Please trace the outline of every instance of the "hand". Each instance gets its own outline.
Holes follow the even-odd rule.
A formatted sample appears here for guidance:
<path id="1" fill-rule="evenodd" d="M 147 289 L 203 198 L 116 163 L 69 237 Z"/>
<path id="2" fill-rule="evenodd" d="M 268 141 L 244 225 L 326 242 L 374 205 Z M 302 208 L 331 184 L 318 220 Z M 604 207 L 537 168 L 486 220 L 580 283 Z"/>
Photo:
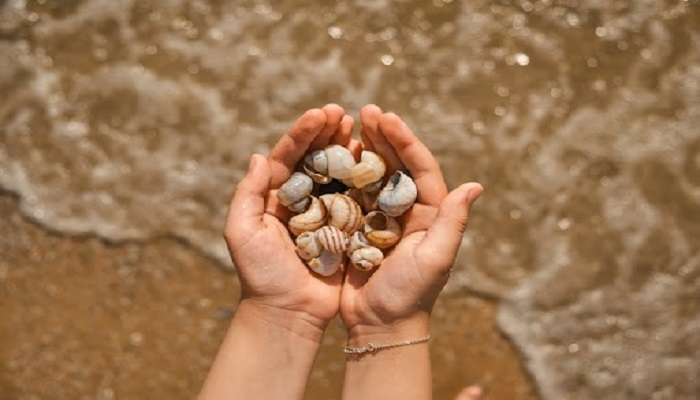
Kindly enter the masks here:
<path id="1" fill-rule="evenodd" d="M 399 117 L 391 113 L 383 113 L 377 106 L 369 105 L 361 110 L 362 138 L 365 149 L 377 152 L 385 159 L 390 173 L 398 169 L 408 169 L 418 187 L 418 199 L 413 208 L 402 217 L 404 229 L 403 238 L 395 248 L 389 252 L 381 265 L 372 274 L 349 268 L 341 293 L 340 314 L 348 329 L 351 344 L 364 345 L 372 339 L 377 343 L 417 338 L 427 334 L 429 314 L 438 295 L 447 280 L 466 226 L 469 208 L 484 189 L 477 183 L 467 183 L 448 193 L 439 165 L 430 152 L 417 138 Z"/>
<path id="2" fill-rule="evenodd" d="M 295 122 L 290 131 L 279 140 L 267 159 L 259 155 L 252 156 L 247 174 L 239 184 L 231 204 L 225 230 L 225 238 L 241 282 L 242 292 L 241 306 L 254 307 L 262 311 L 253 314 L 267 316 L 300 334 L 319 339 L 328 322 L 338 312 L 342 273 L 326 278 L 313 274 L 296 255 L 294 243 L 285 227 L 290 214 L 277 202 L 276 190 L 288 179 L 298 163 L 310 149 L 322 148 L 331 143 L 357 147 L 357 143 L 351 141 L 353 119 L 339 106 L 331 104 L 319 109 L 309 110 Z"/>

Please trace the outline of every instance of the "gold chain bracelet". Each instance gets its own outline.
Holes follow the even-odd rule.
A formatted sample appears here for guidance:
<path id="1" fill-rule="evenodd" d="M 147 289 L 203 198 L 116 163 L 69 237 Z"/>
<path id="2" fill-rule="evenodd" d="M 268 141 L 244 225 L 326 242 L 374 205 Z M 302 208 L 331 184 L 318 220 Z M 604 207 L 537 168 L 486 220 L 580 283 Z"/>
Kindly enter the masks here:
<path id="1" fill-rule="evenodd" d="M 431 334 L 421 338 L 403 341 L 395 343 L 387 344 L 374 344 L 370 342 L 365 346 L 361 346 L 355 347 L 347 345 L 344 348 L 344 353 L 347 354 L 360 355 L 368 353 L 373 353 L 380 350 L 399 347 L 411 345 L 428 342 L 431 338 Z"/>

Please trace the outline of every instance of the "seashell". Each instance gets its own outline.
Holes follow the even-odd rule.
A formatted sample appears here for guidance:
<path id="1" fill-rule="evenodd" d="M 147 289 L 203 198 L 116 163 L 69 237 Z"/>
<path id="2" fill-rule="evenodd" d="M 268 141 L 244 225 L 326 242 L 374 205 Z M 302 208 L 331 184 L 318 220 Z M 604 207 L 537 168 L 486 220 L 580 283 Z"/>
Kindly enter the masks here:
<path id="1" fill-rule="evenodd" d="M 305 174 L 300 172 L 294 172 L 291 176 L 280 188 L 277 194 L 280 203 L 286 207 L 298 202 L 310 195 L 313 189 L 313 180 Z"/>
<path id="2" fill-rule="evenodd" d="M 291 211 L 295 213 L 301 213 L 307 209 L 310 203 L 310 197 L 307 196 L 301 200 L 288 206 L 287 208 Z"/>
<path id="3" fill-rule="evenodd" d="M 377 208 L 377 202 L 378 192 L 370 193 L 364 190 L 364 188 L 362 190 L 353 188 L 346 191 L 345 195 L 349 196 L 359 204 L 364 212 L 369 212 Z M 369 185 L 364 187 L 367 188 Z"/>
<path id="4" fill-rule="evenodd" d="M 320 256 L 322 249 L 323 251 L 321 244 L 316 235 L 315 232 L 308 231 L 300 234 L 295 240 L 297 253 L 302 259 L 307 261 Z"/>
<path id="5" fill-rule="evenodd" d="M 348 238 L 345 232 L 342 231 L 336 227 L 332 226 L 323 226 L 315 232 L 315 235 L 323 249 L 335 253 L 343 253 L 347 248 L 348 242 Z"/>
<path id="6" fill-rule="evenodd" d="M 349 255 L 356 250 L 365 247 L 371 246 L 367 240 L 364 234 L 360 231 L 356 231 L 356 232 L 352 234 L 348 242 L 348 247 L 347 251 Z"/>
<path id="7" fill-rule="evenodd" d="M 323 203 L 319 199 L 314 196 L 311 196 L 311 202 L 306 211 L 291 218 L 288 224 L 290 230 L 294 236 L 298 236 L 300 234 L 307 231 L 313 231 L 319 228 L 325 224 L 327 217 L 327 210 Z"/>
<path id="8" fill-rule="evenodd" d="M 368 242 L 372 245 L 381 249 L 385 249 L 393 246 L 401 239 L 402 231 L 400 225 L 396 219 L 380 211 L 372 211 L 365 218 L 365 223 L 363 227 L 363 232 Z"/>
<path id="9" fill-rule="evenodd" d="M 352 198 L 346 195 L 335 193 L 337 194 L 329 194 L 321 196 L 321 200 L 325 205 L 328 211 L 328 224 L 336 227 L 346 233 L 351 234 L 362 227 L 363 221 L 362 209 Z"/>
<path id="10" fill-rule="evenodd" d="M 368 184 L 362 188 L 363 193 L 372 194 L 376 195 L 374 197 L 379 193 L 381 189 L 383 184 L 383 181 L 384 180 L 380 179 L 375 182 Z"/>
<path id="11" fill-rule="evenodd" d="M 361 161 L 353 167 L 351 173 L 353 186 L 360 189 L 370 184 L 381 181 L 386 171 L 386 166 L 384 161 L 380 156 L 373 152 L 369 151 L 362 151 L 361 156 Z"/>
<path id="12" fill-rule="evenodd" d="M 379 208 L 387 214 L 394 217 L 402 215 L 405 212 L 414 204 L 417 196 L 417 189 L 415 184 L 411 178 L 401 171 L 398 171 L 390 177 L 388 182 L 379 194 L 377 201 Z"/>
<path id="13" fill-rule="evenodd" d="M 328 166 L 326 154 L 324 150 L 317 150 L 305 156 L 303 169 L 311 177 L 314 182 L 321 184 L 326 184 L 328 183 L 333 179 L 327 175 L 328 171 Z"/>
<path id="14" fill-rule="evenodd" d="M 382 251 L 375 247 L 370 246 L 366 247 L 363 247 L 352 252 L 350 260 L 354 267 L 361 271 L 368 271 L 375 267 L 380 265 L 384 257 Z"/>
<path id="15" fill-rule="evenodd" d="M 328 277 L 336 273 L 342 264 L 343 257 L 343 253 L 333 253 L 329 251 L 323 250 L 318 258 L 314 258 L 307 263 L 307 266 L 314 272 L 320 275 Z"/>
<path id="16" fill-rule="evenodd" d="M 342 181 L 350 179 L 352 176 L 352 168 L 355 166 L 356 162 L 351 152 L 345 147 L 338 145 L 331 145 L 325 149 L 325 153 L 327 160 L 328 176 Z"/>

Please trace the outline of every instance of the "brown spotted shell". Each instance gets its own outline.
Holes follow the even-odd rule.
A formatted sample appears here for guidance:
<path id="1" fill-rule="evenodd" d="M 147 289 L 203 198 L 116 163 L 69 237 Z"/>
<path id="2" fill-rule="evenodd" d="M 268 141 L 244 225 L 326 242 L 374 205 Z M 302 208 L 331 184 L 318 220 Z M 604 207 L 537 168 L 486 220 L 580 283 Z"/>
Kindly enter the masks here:
<path id="1" fill-rule="evenodd" d="M 345 232 L 333 226 L 323 226 L 314 233 L 316 237 L 323 248 L 324 249 L 333 253 L 343 253 L 347 249 L 348 243 L 348 238 Z"/>
<path id="2" fill-rule="evenodd" d="M 317 198 L 311 195 L 311 202 L 307 209 L 303 213 L 296 215 L 289 220 L 288 226 L 293 235 L 297 236 L 303 232 L 316 230 L 325 224 L 327 219 L 327 211 L 325 205 Z"/>
<path id="3" fill-rule="evenodd" d="M 336 227 L 346 233 L 351 234 L 361 228 L 364 220 L 362 210 L 357 202 L 350 197 L 346 195 L 335 193 L 337 194 L 327 194 L 321 196 L 321 200 L 325 205 L 328 212 L 328 224 Z"/>
<path id="4" fill-rule="evenodd" d="M 395 245 L 400 239 L 402 234 L 402 230 L 398 221 L 394 218 L 381 211 L 374 211 L 367 214 L 363 228 L 363 232 L 368 242 L 372 245 L 381 249 L 389 248 Z"/>

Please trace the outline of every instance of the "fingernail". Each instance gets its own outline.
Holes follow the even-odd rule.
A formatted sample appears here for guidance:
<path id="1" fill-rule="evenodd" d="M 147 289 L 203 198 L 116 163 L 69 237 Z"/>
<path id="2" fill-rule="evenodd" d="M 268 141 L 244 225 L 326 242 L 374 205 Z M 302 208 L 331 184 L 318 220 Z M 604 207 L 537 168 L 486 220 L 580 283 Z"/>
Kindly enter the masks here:
<path id="1" fill-rule="evenodd" d="M 480 195 L 483 191 L 483 186 L 482 188 L 481 185 L 470 188 L 467 194 L 468 203 L 472 203 L 478 199 Z"/>

